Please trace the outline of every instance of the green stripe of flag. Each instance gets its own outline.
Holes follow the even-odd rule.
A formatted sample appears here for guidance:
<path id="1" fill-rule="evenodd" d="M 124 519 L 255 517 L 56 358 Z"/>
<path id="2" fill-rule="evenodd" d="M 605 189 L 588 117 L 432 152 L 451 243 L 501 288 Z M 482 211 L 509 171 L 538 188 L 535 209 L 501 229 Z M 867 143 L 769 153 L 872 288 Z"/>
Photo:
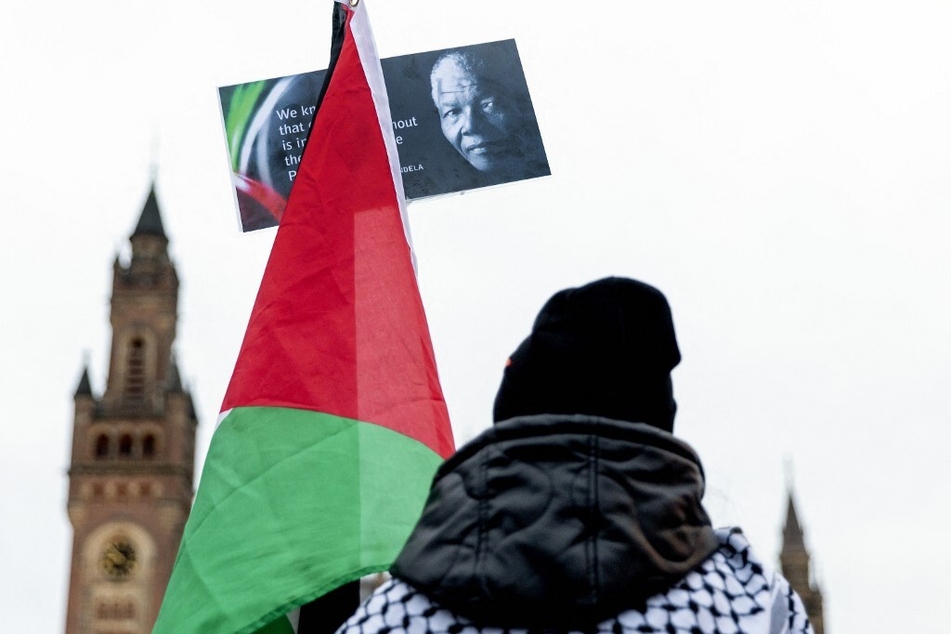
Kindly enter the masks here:
<path id="1" fill-rule="evenodd" d="M 418 492 L 427 490 L 441 458 L 420 442 L 381 426 L 305 410 L 263 407 L 234 408 L 215 430 L 195 503 L 185 529 L 183 542 L 166 595 L 177 599 L 164 604 L 155 631 L 186 634 L 177 624 L 194 624 L 194 632 L 253 632 L 288 611 L 347 582 L 388 567 L 419 516 L 424 498 Z M 300 597 L 300 587 L 312 587 L 311 596 Z M 307 585 L 323 579 L 322 585 Z"/>

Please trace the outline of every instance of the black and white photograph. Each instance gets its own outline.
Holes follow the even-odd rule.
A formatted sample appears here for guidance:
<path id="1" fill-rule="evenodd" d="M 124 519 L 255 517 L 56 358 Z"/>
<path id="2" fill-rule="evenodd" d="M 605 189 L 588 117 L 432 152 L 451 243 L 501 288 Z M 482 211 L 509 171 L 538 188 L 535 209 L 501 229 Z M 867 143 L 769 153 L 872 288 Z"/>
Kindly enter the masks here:
<path id="1" fill-rule="evenodd" d="M 398 144 L 405 192 L 409 200 L 456 192 L 549 175 L 550 171 L 535 113 L 514 39 L 382 60 Z"/>

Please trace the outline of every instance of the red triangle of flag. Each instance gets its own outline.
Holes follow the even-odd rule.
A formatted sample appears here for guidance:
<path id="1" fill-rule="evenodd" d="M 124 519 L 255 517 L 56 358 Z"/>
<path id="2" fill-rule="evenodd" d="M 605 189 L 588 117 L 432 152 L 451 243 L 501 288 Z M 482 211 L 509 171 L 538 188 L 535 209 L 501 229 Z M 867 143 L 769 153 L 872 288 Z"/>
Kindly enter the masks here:
<path id="1" fill-rule="evenodd" d="M 383 80 L 372 39 L 361 38 L 354 10 L 347 8 L 344 28 L 350 30 L 327 74 L 323 95 L 257 296 L 222 411 L 241 406 L 278 406 L 313 410 L 385 426 L 419 440 L 444 457 L 454 450 L 448 414 L 437 376 L 434 354 L 416 280 L 408 234 L 404 227 L 405 209 Z"/>

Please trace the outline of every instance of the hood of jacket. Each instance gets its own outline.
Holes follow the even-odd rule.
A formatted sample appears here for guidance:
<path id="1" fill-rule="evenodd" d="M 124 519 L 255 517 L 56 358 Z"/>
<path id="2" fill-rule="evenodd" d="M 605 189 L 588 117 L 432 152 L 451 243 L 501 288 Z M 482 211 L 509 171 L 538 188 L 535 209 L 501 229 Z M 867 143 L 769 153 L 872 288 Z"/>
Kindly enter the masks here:
<path id="1" fill-rule="evenodd" d="M 578 628 L 593 625 L 624 610 L 642 606 L 647 598 L 668 588 L 707 558 L 718 544 L 701 501 L 705 481 L 698 457 L 687 444 L 649 425 L 589 416 L 523 416 L 500 422 L 454 454 L 438 470 L 420 520 L 390 571 L 427 594 L 432 600 L 480 624 L 489 626 Z"/>

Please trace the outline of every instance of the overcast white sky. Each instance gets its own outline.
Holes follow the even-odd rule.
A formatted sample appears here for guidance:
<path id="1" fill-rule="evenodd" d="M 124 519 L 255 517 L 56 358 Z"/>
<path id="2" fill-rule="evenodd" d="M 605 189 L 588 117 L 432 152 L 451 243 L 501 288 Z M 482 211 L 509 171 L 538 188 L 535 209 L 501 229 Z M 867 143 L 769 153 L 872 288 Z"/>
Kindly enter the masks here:
<path id="1" fill-rule="evenodd" d="M 381 56 L 389 56 L 513 37 L 517 39 L 552 168 L 551 178 L 410 205 L 421 287 L 457 439 L 468 440 L 487 425 L 503 361 L 526 333 L 538 308 L 553 291 L 610 274 L 640 278 L 667 292 L 685 359 L 673 375 L 680 409 L 676 431 L 699 451 L 707 470 L 709 508 L 716 525 L 741 524 L 765 559 L 775 559 L 785 506 L 785 462 L 790 460 L 800 515 L 826 597 L 827 633 L 946 632 L 951 509 L 946 463 L 951 449 L 951 311 L 948 207 L 951 200 L 951 5 L 943 1 L 809 0 L 558 3 L 547 0 L 412 3 L 399 0 L 367 0 Z M 177 352 L 200 411 L 199 453 L 206 449 L 274 233 L 240 234 L 237 230 L 215 87 L 325 67 L 328 56 L 332 0 L 233 0 L 77 3 L 53 0 L 42 3 L 5 3 L 0 10 L 0 190 L 4 228 L 0 250 L 0 394 L 5 407 L 0 428 L 0 600 L 5 632 L 57 632 L 63 629 L 71 532 L 64 509 L 73 394 L 87 353 L 95 390 L 104 388 L 110 335 L 107 318 L 113 256 L 125 247 L 149 188 L 151 165 L 157 164 L 157 191 L 182 283 Z"/>

